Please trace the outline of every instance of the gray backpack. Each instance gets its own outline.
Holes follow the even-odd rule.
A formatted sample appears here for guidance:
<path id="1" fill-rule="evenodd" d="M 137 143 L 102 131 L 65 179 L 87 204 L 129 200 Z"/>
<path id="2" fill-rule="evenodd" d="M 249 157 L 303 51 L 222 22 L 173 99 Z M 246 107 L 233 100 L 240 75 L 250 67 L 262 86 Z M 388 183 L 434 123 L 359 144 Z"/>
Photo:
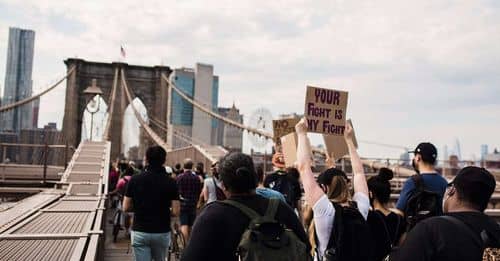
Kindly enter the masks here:
<path id="1" fill-rule="evenodd" d="M 221 202 L 235 207 L 250 218 L 249 225 L 242 235 L 236 253 L 240 260 L 249 261 L 295 261 L 311 260 L 306 249 L 306 244 L 299 239 L 292 230 L 288 229 L 282 224 L 276 221 L 275 217 L 279 203 L 279 199 L 270 199 L 268 207 L 264 216 L 260 215 L 252 209 L 234 200 L 226 200 Z"/>

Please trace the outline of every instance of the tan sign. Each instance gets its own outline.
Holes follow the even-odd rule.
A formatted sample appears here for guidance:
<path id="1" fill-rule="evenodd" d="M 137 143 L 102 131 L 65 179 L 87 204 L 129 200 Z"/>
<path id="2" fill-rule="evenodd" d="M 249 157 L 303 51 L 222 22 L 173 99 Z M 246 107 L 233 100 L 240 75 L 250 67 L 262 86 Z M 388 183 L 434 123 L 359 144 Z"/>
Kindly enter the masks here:
<path id="1" fill-rule="evenodd" d="M 282 137 L 281 136 L 282 151 L 284 156 L 285 164 L 286 167 L 293 167 L 294 164 L 297 160 L 297 135 L 294 133 L 289 133 L 289 134 Z"/>
<path id="2" fill-rule="evenodd" d="M 325 144 L 327 152 L 330 158 L 334 158 L 336 160 L 341 158 L 349 153 L 348 150 L 347 144 L 343 136 L 329 135 L 323 135 L 323 137 Z M 358 145 L 357 140 L 355 136 L 354 130 L 353 129 L 354 138 L 353 136 L 353 141 L 356 148 L 358 148 Z M 350 119 L 347 121 L 352 127 L 352 123 Z"/>
<path id="3" fill-rule="evenodd" d="M 305 105 L 305 115 L 307 122 L 309 132 L 322 133 L 328 135 L 343 136 L 345 128 L 345 121 L 348 98 L 348 92 L 330 89 L 319 88 L 317 87 L 307 86 Z"/>
<path id="4" fill-rule="evenodd" d="M 280 144 L 280 138 L 290 133 L 296 132 L 295 131 L 295 126 L 300 120 L 300 118 L 286 118 L 288 119 L 273 120 L 273 122 L 274 142 L 278 145 Z"/>

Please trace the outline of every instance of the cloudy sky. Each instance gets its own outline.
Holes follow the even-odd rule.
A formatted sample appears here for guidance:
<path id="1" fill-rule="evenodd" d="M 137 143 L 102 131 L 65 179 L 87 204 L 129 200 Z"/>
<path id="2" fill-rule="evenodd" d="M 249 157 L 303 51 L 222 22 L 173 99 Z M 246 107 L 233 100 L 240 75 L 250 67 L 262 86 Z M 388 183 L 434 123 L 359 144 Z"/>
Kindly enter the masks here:
<path id="1" fill-rule="evenodd" d="M 172 67 L 191 66 L 197 62 L 211 63 L 220 77 L 220 105 L 229 106 L 234 101 L 248 119 L 252 111 L 260 107 L 271 108 L 275 117 L 281 113 L 303 112 L 305 87 L 308 84 L 349 91 L 348 116 L 353 119 L 359 139 L 411 147 L 424 140 L 434 142 L 440 150 L 446 143 L 451 150 L 457 138 L 460 142 L 463 158 L 479 157 L 481 144 L 489 144 L 490 150 L 500 146 L 500 2 L 495 0 L 475 1 L 424 0 L 420 1 L 332 1 L 127 1 L 54 1 L 34 0 L 12 1 L 0 0 L 0 77 L 4 76 L 9 25 L 36 30 L 34 73 L 34 92 L 45 88 L 65 73 L 64 59 L 77 56 L 84 59 L 111 62 L 118 59 L 120 44 L 126 48 L 128 63 L 146 65 L 164 64 Z M 40 126 L 49 121 L 62 121 L 64 86 L 41 99 Z M 361 153 L 366 156 L 395 157 L 403 151 L 361 143 Z"/>

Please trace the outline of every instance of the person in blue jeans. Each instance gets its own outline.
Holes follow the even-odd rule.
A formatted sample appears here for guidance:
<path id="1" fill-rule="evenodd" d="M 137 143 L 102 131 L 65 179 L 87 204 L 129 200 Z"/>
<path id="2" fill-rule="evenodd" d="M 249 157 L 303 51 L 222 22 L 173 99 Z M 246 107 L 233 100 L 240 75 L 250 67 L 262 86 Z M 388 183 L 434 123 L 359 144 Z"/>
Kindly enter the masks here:
<path id="1" fill-rule="evenodd" d="M 438 205 L 442 206 L 442 201 L 447 185 L 447 181 L 435 170 L 435 166 L 437 159 L 437 150 L 435 146 L 428 142 L 423 142 L 418 145 L 415 150 L 409 153 L 414 153 L 414 157 L 412 160 L 412 165 L 417 173 L 421 174 L 425 189 L 438 193 L 440 197 Z M 409 199 L 416 187 L 411 177 L 406 180 L 403 186 L 400 196 L 396 204 L 396 208 L 400 211 L 404 213 Z M 442 214 L 442 212 L 438 214 Z"/>
<path id="2" fill-rule="evenodd" d="M 131 243 L 136 261 L 164 261 L 170 241 L 170 226 L 171 208 L 174 216 L 178 215 L 180 210 L 179 195 L 176 182 L 167 174 L 164 165 L 166 157 L 166 152 L 161 146 L 152 146 L 146 152 L 146 159 L 147 165 L 143 174 L 133 176 L 128 184 L 123 203 L 123 210 L 129 212 L 133 211 L 135 213 L 131 236 Z"/>

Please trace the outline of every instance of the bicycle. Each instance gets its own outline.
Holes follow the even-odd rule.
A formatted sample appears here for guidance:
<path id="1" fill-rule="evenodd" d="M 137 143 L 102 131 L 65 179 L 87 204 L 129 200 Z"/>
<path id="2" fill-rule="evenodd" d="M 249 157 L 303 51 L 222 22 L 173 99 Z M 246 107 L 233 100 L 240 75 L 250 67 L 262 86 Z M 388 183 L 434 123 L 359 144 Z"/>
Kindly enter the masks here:
<path id="1" fill-rule="evenodd" d="M 181 232 L 178 224 L 174 222 L 173 228 L 171 232 L 171 239 L 170 244 L 168 250 L 167 260 L 170 261 L 175 261 L 180 260 L 183 251 L 185 247 L 185 241 L 184 237 Z"/>

